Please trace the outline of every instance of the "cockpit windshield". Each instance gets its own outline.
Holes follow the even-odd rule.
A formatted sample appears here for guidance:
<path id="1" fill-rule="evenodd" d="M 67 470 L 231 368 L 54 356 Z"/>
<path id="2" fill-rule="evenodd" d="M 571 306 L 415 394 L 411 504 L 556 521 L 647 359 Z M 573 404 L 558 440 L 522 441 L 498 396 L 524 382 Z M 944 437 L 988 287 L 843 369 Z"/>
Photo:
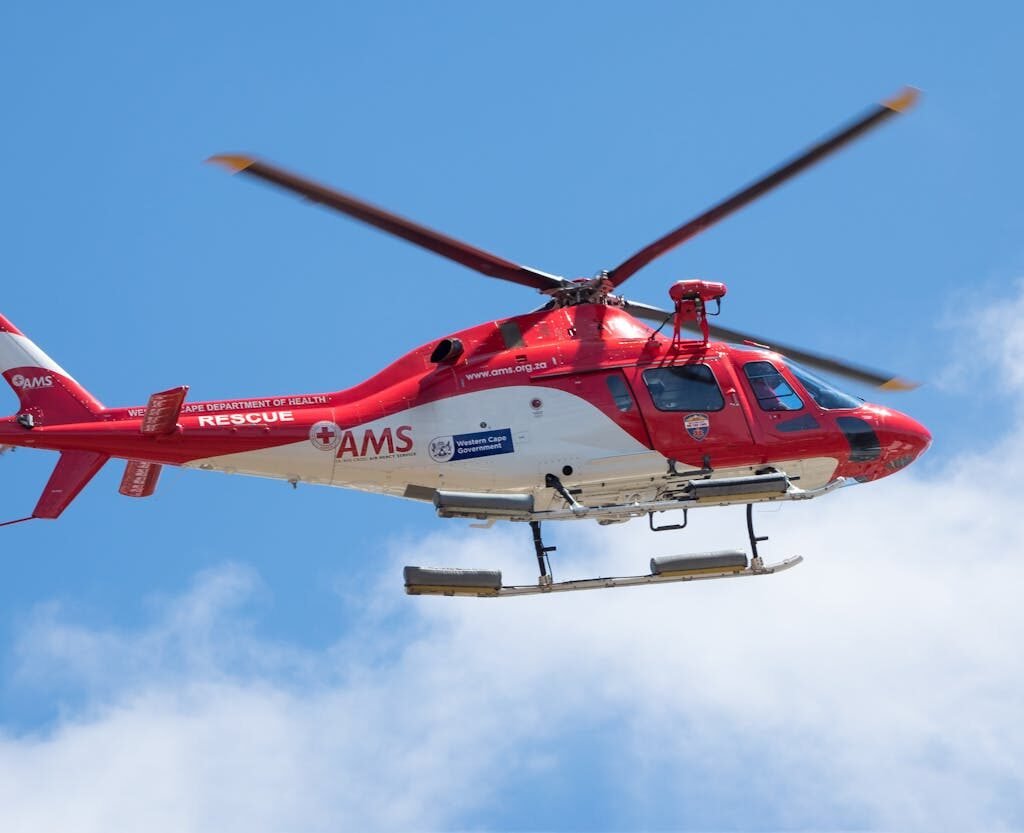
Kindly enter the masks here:
<path id="1" fill-rule="evenodd" d="M 840 409 L 857 408 L 863 404 L 863 400 L 843 392 L 809 371 L 787 359 L 787 365 L 795 377 L 803 386 L 812 399 L 823 409 Z"/>

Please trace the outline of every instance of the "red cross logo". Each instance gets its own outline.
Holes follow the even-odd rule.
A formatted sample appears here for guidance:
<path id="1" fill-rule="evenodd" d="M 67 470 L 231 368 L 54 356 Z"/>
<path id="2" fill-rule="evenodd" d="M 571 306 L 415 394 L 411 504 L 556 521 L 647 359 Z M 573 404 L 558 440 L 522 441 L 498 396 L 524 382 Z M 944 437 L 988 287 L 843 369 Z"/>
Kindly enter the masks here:
<path id="1" fill-rule="evenodd" d="M 309 438 L 314 447 L 323 451 L 329 451 L 334 449 L 339 445 L 341 438 L 340 428 L 335 423 L 328 421 L 320 421 L 311 426 L 309 430 Z"/>

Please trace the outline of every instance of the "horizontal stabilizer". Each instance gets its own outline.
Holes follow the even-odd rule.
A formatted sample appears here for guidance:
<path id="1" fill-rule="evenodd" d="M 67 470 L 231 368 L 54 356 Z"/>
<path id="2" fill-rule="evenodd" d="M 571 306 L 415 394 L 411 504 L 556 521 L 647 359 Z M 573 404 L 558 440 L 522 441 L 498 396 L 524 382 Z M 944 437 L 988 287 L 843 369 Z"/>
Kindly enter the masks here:
<path id="1" fill-rule="evenodd" d="M 152 394 L 147 404 L 146 411 L 141 424 L 141 433 L 145 435 L 161 435 L 173 433 L 177 426 L 177 421 L 188 390 L 188 386 L 180 386 L 168 390 Z"/>
<path id="2" fill-rule="evenodd" d="M 128 460 L 119 489 L 121 495 L 139 498 L 151 496 L 155 491 L 158 479 L 162 468 L 161 464 L 135 460 Z"/>
<path id="3" fill-rule="evenodd" d="M 60 458 L 32 514 L 33 518 L 56 519 L 60 515 L 109 459 L 109 455 L 86 451 L 66 451 L 61 453 Z"/>

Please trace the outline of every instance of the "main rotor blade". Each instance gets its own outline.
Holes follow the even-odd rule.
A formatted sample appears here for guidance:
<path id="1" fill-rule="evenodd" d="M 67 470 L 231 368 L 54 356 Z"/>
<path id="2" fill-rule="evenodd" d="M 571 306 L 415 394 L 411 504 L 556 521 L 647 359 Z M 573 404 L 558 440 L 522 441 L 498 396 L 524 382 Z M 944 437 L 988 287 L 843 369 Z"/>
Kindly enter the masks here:
<path id="1" fill-rule="evenodd" d="M 544 291 L 560 288 L 565 282 L 559 277 L 514 263 L 369 204 L 357 198 L 287 171 L 273 165 L 248 156 L 223 154 L 211 157 L 206 161 L 224 165 L 233 172 L 246 174 L 273 184 L 357 219 L 486 275 Z"/>
<path id="2" fill-rule="evenodd" d="M 907 109 L 914 104 L 919 94 L 915 88 L 906 87 L 901 93 L 872 108 L 861 117 L 843 127 L 763 177 L 645 247 L 607 274 L 614 286 L 618 286 L 647 264 L 747 205 L 865 133 L 890 117 Z"/>
<path id="3" fill-rule="evenodd" d="M 712 325 L 709 329 L 711 337 L 716 340 L 738 344 L 750 343 L 766 347 L 800 363 L 827 373 L 851 379 L 886 391 L 906 391 L 915 389 L 919 384 L 891 373 L 855 365 L 833 358 L 728 328 Z M 625 309 L 635 317 L 663 323 L 672 319 L 674 313 L 644 304 L 627 301 Z M 683 327 L 695 331 L 700 331 L 695 322 L 687 322 Z"/>

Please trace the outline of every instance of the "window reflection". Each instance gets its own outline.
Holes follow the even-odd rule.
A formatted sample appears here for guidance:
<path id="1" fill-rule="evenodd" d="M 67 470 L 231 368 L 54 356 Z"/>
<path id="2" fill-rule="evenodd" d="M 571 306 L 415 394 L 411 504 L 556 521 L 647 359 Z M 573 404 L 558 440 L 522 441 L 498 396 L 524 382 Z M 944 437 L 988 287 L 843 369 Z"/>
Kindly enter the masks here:
<path id="1" fill-rule="evenodd" d="M 716 411 L 724 408 L 724 398 L 711 370 L 706 364 L 690 364 L 663 368 L 651 369 L 643 371 L 643 378 L 656 408 L 662 411 Z"/>
<path id="2" fill-rule="evenodd" d="M 613 373 L 606 378 L 607 385 L 613 397 L 615 403 L 618 409 L 623 412 L 628 412 L 632 410 L 634 406 L 633 398 L 622 376 L 617 373 Z"/>
<path id="3" fill-rule="evenodd" d="M 823 409 L 845 409 L 861 407 L 862 400 L 841 391 L 804 368 L 789 361 L 788 365 L 791 371 L 814 401 Z"/>
<path id="4" fill-rule="evenodd" d="M 758 361 L 745 364 L 744 370 L 753 392 L 761 409 L 765 411 L 794 411 L 803 408 L 803 402 L 774 366 L 768 361 Z"/>

